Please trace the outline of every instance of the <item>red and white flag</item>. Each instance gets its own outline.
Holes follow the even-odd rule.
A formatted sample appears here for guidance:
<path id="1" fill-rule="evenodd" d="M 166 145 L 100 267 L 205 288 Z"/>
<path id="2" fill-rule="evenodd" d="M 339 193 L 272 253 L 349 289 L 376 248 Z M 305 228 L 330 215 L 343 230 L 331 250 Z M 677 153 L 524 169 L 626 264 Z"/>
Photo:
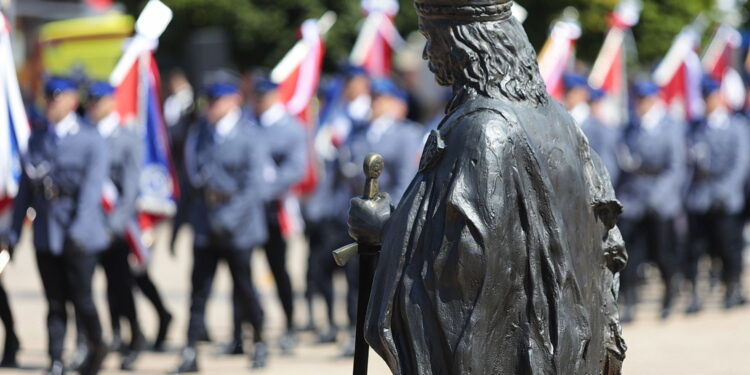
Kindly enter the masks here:
<path id="1" fill-rule="evenodd" d="M 742 43 L 742 36 L 735 28 L 725 24 L 721 24 L 716 30 L 711 41 L 702 58 L 702 64 L 705 71 L 715 80 L 721 83 L 721 91 L 726 101 L 733 109 L 738 110 L 742 109 L 745 104 L 745 89 L 743 80 L 737 69 L 739 61 L 738 58 L 738 51 Z"/>
<path id="2" fill-rule="evenodd" d="M 10 224 L 10 216 L 12 201 L 17 194 L 22 173 L 21 162 L 21 157 L 26 151 L 31 130 L 22 99 L 17 78 L 15 65 L 11 47 L 10 34 L 10 26 L 2 13 L 0 13 L 0 232 L 4 228 L 8 228 Z"/>
<path id="3" fill-rule="evenodd" d="M 703 72 L 698 52 L 700 42 L 701 24 L 697 22 L 684 28 L 676 37 L 668 52 L 653 74 L 654 81 L 661 89 L 661 97 L 668 105 L 673 116 L 678 119 L 682 118 L 686 121 L 694 121 L 703 117 L 705 110 L 705 106 L 702 98 L 701 87 Z"/>
<path id="4" fill-rule="evenodd" d="M 304 21 L 300 29 L 300 39 L 297 43 L 271 73 L 271 79 L 279 85 L 280 100 L 285 104 L 287 111 L 309 126 L 312 119 L 309 112 L 313 99 L 316 94 L 321 73 L 321 67 L 325 50 L 323 35 L 330 27 L 327 20 L 311 20 Z"/>
<path id="5" fill-rule="evenodd" d="M 323 38 L 336 21 L 336 15 L 332 12 L 327 12 L 318 20 L 311 19 L 304 22 L 300 29 L 301 38 L 274 69 L 271 73 L 271 80 L 279 84 L 279 95 L 288 112 L 299 119 L 306 127 L 308 160 L 305 175 L 301 181 L 282 199 L 277 211 L 277 218 L 280 225 L 282 234 L 286 237 L 302 232 L 304 228 L 298 196 L 307 194 L 313 191 L 317 184 L 317 173 L 315 160 L 313 156 L 312 135 L 316 126 L 313 122 L 317 117 L 311 113 L 313 101 L 316 96 L 321 73 L 321 67 L 325 49 Z"/>
<path id="6" fill-rule="evenodd" d="M 601 90 L 606 94 L 602 101 L 603 109 L 600 114 L 602 122 L 610 126 L 618 126 L 628 122 L 628 87 L 627 70 L 628 46 L 632 36 L 630 29 L 638 23 L 641 9 L 640 2 L 636 0 L 622 0 L 609 18 L 610 27 L 600 51 L 596 59 L 589 77 L 589 83 L 592 88 Z"/>
<path id="7" fill-rule="evenodd" d="M 361 7 L 366 16 L 350 56 L 350 61 L 352 65 L 364 67 L 372 77 L 388 77 L 392 71 L 392 59 L 394 51 L 405 43 L 392 21 L 399 11 L 399 3 L 395 0 L 362 0 Z"/>
<path id="8" fill-rule="evenodd" d="M 539 67 L 541 75 L 546 85 L 548 93 L 556 100 L 561 101 L 564 96 L 564 91 L 563 76 L 567 73 L 571 71 L 574 64 L 575 54 L 575 47 L 576 41 L 581 37 L 581 27 L 577 20 L 577 12 L 572 8 L 567 8 L 561 18 L 555 22 L 548 38 L 538 56 Z"/>
<path id="9" fill-rule="evenodd" d="M 152 243 L 151 231 L 156 224 L 174 214 L 180 192 L 169 146 L 166 124 L 163 117 L 160 94 L 161 82 L 158 68 L 153 57 L 153 51 L 158 44 L 158 39 L 172 19 L 172 11 L 158 0 L 150 0 L 136 22 L 136 34 L 132 39 L 110 77 L 110 83 L 116 87 L 115 99 L 116 110 L 123 124 L 136 127 L 144 142 L 144 161 L 139 182 L 140 190 L 137 204 L 140 215 L 127 224 L 126 237 L 138 266 L 144 266 L 148 260 Z M 112 194 L 113 185 L 104 189 L 103 202 L 105 208 L 116 204 L 116 188 Z"/>

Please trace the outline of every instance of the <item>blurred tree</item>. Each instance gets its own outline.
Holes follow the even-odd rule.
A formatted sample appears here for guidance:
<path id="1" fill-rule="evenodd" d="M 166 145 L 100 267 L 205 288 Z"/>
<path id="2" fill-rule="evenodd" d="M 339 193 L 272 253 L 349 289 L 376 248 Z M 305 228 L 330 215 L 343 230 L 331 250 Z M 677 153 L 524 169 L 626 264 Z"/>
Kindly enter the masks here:
<path id="1" fill-rule="evenodd" d="M 159 55 L 176 59 L 185 55 L 186 42 L 192 30 L 204 27 L 217 26 L 224 28 L 231 39 L 234 60 L 237 68 L 244 69 L 256 66 L 273 67 L 298 39 L 298 28 L 305 19 L 319 17 L 327 10 L 334 10 L 338 16 L 337 22 L 327 35 L 325 69 L 330 70 L 346 59 L 355 41 L 359 26 L 363 18 L 358 1 L 354 0 L 163 0 L 175 13 L 174 20 L 164 35 L 160 44 Z M 411 0 L 401 0 L 403 10 L 396 20 L 399 29 L 407 31 L 417 29 L 416 18 Z M 123 0 L 129 13 L 138 14 L 147 0 Z"/>
<path id="2" fill-rule="evenodd" d="M 187 39 L 193 29 L 215 25 L 223 28 L 230 34 L 235 64 L 241 69 L 256 66 L 273 67 L 297 40 L 297 28 L 307 18 L 319 17 L 328 9 L 335 11 L 340 18 L 327 37 L 327 52 L 325 68 L 330 71 L 347 58 L 355 40 L 362 17 L 359 1 L 355 0 L 162 0 L 175 11 L 174 21 L 163 37 L 159 54 L 176 60 L 185 55 L 184 51 Z M 580 59 L 590 62 L 596 57 L 607 28 L 607 15 L 616 5 L 619 0 L 518 0 L 529 12 L 529 17 L 524 25 L 533 44 L 539 49 L 548 35 L 549 26 L 567 6 L 574 6 L 579 10 L 583 33 L 578 45 L 578 55 Z M 711 9 L 715 0 L 644 0 L 644 10 L 641 22 L 634 30 L 641 61 L 648 65 L 655 63 L 666 51 L 675 35 L 700 13 Z M 417 29 L 417 23 L 412 0 L 400 0 L 402 10 L 396 19 L 397 26 L 404 36 Z M 122 0 L 130 13 L 138 14 L 147 0 Z"/>

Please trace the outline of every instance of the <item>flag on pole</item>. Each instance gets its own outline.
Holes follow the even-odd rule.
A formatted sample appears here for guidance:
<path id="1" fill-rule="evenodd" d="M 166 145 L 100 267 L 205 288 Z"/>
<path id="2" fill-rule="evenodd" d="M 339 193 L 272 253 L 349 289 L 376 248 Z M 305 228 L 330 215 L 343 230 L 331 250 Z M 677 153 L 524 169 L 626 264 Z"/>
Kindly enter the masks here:
<path id="1" fill-rule="evenodd" d="M 661 97 L 668 105 L 671 112 L 675 118 L 682 118 L 689 122 L 700 119 L 704 115 L 705 107 L 701 92 L 701 84 L 703 73 L 700 59 L 697 52 L 699 46 L 702 27 L 702 20 L 700 17 L 696 22 L 687 26 L 676 36 L 672 45 L 666 55 L 653 73 L 654 82 L 661 88 Z"/>
<path id="2" fill-rule="evenodd" d="M 164 120 L 161 105 L 160 90 L 161 84 L 159 72 L 153 53 L 158 43 L 158 39 L 172 19 L 172 11 L 158 0 L 151 0 L 144 9 L 136 23 L 136 34 L 130 43 L 110 76 L 110 83 L 116 87 L 115 98 L 117 112 L 124 125 L 136 127 L 143 138 L 145 155 L 140 178 L 140 191 L 137 203 L 140 217 L 127 224 L 126 238 L 139 265 L 147 263 L 151 241 L 150 231 L 156 223 L 174 214 L 180 192 L 169 146 L 166 124 Z M 113 199 L 105 195 L 104 199 Z"/>
<path id="3" fill-rule="evenodd" d="M 296 117 L 306 125 L 311 125 L 312 118 L 309 113 L 310 106 L 315 96 L 320 78 L 322 61 L 325 50 L 321 25 L 319 20 L 311 20 L 304 21 L 300 30 L 301 39 L 271 74 L 271 79 L 279 85 L 280 100 L 284 103 L 288 112 Z M 293 52 L 301 57 L 293 65 L 287 62 Z"/>
<path id="4" fill-rule="evenodd" d="M 581 27 L 577 20 L 578 14 L 575 9 L 570 7 L 565 9 L 561 18 L 554 23 L 548 38 L 539 54 L 538 61 L 541 75 L 546 85 L 548 93 L 555 99 L 559 101 L 563 100 L 564 92 L 563 77 L 570 69 L 573 64 L 575 56 L 575 44 L 581 35 Z"/>
<path id="5" fill-rule="evenodd" d="M 744 82 L 737 69 L 738 63 L 738 51 L 742 43 L 742 36 L 735 28 L 727 24 L 721 24 L 716 30 L 709 45 L 704 54 L 702 60 L 702 64 L 705 71 L 715 80 L 721 84 L 721 91 L 725 99 L 730 107 L 736 110 L 742 109 L 745 104 L 745 91 Z"/>
<path id="6" fill-rule="evenodd" d="M 323 38 L 336 21 L 336 13 L 328 11 L 318 20 L 308 20 L 303 23 L 300 30 L 300 39 L 271 72 L 271 80 L 279 84 L 279 96 L 289 113 L 297 117 L 306 126 L 308 159 L 305 175 L 302 179 L 282 201 L 277 211 L 277 217 L 280 224 L 282 234 L 287 237 L 302 231 L 304 227 L 298 196 L 307 194 L 313 191 L 317 184 L 317 173 L 315 160 L 313 156 L 312 135 L 316 126 L 313 122 L 318 118 L 310 113 L 313 101 L 316 95 L 320 78 L 322 61 L 325 50 Z"/>
<path id="7" fill-rule="evenodd" d="M 395 0 L 362 0 L 361 7 L 366 16 L 350 56 L 350 61 L 352 65 L 364 67 L 372 77 L 385 77 L 390 75 L 392 71 L 392 57 L 395 50 L 405 43 L 395 26 L 393 20 L 399 10 L 399 3 Z"/>
<path id="8" fill-rule="evenodd" d="M 604 109 L 601 114 L 606 125 L 617 126 L 627 123 L 628 119 L 628 81 L 627 77 L 628 39 L 632 37 L 629 30 L 638 23 L 641 9 L 640 0 L 621 0 L 613 13 L 609 17 L 610 26 L 601 49 L 596 59 L 589 77 L 589 84 L 592 88 L 601 90 L 606 94 L 601 103 Z"/>
<path id="9" fill-rule="evenodd" d="M 21 157 L 26 151 L 31 130 L 22 99 L 16 73 L 10 38 L 10 26 L 3 14 L 0 13 L 0 62 L 0 224 L 6 227 L 9 223 L 12 200 L 17 195 L 22 172 L 21 163 Z"/>

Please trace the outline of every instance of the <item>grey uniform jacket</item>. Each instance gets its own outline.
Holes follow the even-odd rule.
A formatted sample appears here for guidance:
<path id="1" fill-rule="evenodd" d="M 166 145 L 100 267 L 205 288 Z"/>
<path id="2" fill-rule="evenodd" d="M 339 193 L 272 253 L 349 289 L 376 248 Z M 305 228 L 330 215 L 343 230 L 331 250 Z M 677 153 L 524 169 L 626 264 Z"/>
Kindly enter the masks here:
<path id="1" fill-rule="evenodd" d="M 649 211 L 654 212 L 665 219 L 676 216 L 682 209 L 682 193 L 686 177 L 686 145 L 684 125 L 676 122 L 667 115 L 652 129 L 648 130 L 638 126 L 626 130 L 618 155 L 618 160 L 622 172 L 618 186 L 618 197 L 624 206 L 623 218 L 637 219 Z"/>
<path id="2" fill-rule="evenodd" d="M 612 183 L 616 184 L 618 180 L 620 172 L 617 160 L 617 145 L 619 141 L 620 133 L 617 128 L 607 126 L 593 116 L 589 116 L 581 125 L 581 129 L 588 139 L 590 146 L 600 157 L 610 176 Z"/>
<path id="3" fill-rule="evenodd" d="M 218 236 L 227 240 L 238 250 L 249 251 L 266 240 L 267 234 L 263 204 L 268 195 L 263 178 L 263 168 L 269 163 L 265 143 L 260 141 L 256 130 L 242 118 L 224 138 L 216 136 L 213 127 L 205 122 L 191 129 L 186 139 L 185 162 L 186 172 L 191 188 L 190 215 L 195 237 L 194 242 L 197 247 L 207 246 L 211 235 Z"/>
<path id="4" fill-rule="evenodd" d="M 108 215 L 108 225 L 113 235 L 124 236 L 127 223 L 135 217 L 137 212 L 136 206 L 139 190 L 140 171 L 143 161 L 143 149 L 141 140 L 135 131 L 120 126 L 110 135 L 105 138 L 109 149 L 110 157 L 110 163 L 109 178 L 117 189 L 118 197 L 112 211 Z"/>
<path id="5" fill-rule="evenodd" d="M 379 179 L 380 190 L 390 194 L 395 205 L 399 201 L 418 169 L 418 151 L 422 146 L 423 136 L 419 125 L 408 121 L 396 121 L 378 137 L 368 136 L 368 128 L 360 129 L 352 135 L 350 146 L 353 157 L 353 161 L 357 167 L 352 184 L 354 195 L 361 195 L 364 184 L 364 178 L 362 168 L 362 164 L 367 154 L 372 153 L 377 153 L 383 156 L 385 163 L 385 167 Z"/>
<path id="6" fill-rule="evenodd" d="M 81 250 L 88 252 L 97 252 L 103 250 L 109 243 L 109 233 L 101 206 L 103 185 L 108 173 L 108 150 L 105 142 L 94 127 L 76 119 L 78 124 L 77 128 L 59 140 L 52 130 L 45 127 L 34 131 L 29 140 L 28 151 L 24 158 L 23 173 L 18 195 L 15 200 L 11 240 L 12 244 L 16 242 L 20 233 L 28 208 L 32 207 L 37 212 L 33 223 L 34 245 L 37 251 L 61 254 L 66 240 L 71 242 Z"/>
<path id="7" fill-rule="evenodd" d="M 286 114 L 275 122 L 266 126 L 258 124 L 254 125 L 260 137 L 255 142 L 263 143 L 268 150 L 271 160 L 269 167 L 273 169 L 272 173 L 266 175 L 267 189 L 269 200 L 273 201 L 283 198 L 284 194 L 304 177 L 307 159 L 306 133 L 302 125 L 291 115 Z M 268 206 L 268 215 L 276 215 L 275 207 Z"/>
<path id="8" fill-rule="evenodd" d="M 269 126 L 258 125 L 260 135 L 268 150 L 275 166 L 275 176 L 269 184 L 269 196 L 274 199 L 279 198 L 304 177 L 307 158 L 306 147 L 306 135 L 303 127 L 292 115 L 286 114 L 279 120 Z"/>
<path id="9" fill-rule="evenodd" d="M 724 126 L 714 127 L 704 123 L 696 130 L 691 138 L 690 156 L 692 176 L 686 200 L 686 209 L 693 213 L 704 213 L 713 208 L 719 208 L 728 213 L 735 214 L 740 212 L 744 205 L 744 186 L 750 164 L 750 155 L 748 149 L 750 139 L 742 119 L 735 117 L 728 118 Z"/>

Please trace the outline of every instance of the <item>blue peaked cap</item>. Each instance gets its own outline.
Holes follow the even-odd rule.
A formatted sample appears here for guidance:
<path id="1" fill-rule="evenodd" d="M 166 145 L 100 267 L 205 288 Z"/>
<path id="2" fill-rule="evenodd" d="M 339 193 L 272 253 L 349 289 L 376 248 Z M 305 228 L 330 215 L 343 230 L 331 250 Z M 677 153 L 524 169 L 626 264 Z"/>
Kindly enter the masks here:
<path id="1" fill-rule="evenodd" d="M 721 85 L 719 82 L 714 79 L 710 75 L 706 74 L 702 79 L 701 86 L 703 96 L 708 96 L 712 94 L 716 91 L 720 89 Z"/>
<path id="2" fill-rule="evenodd" d="M 209 73 L 204 81 L 203 92 L 207 97 L 216 98 L 236 94 L 240 92 L 240 80 L 239 76 L 228 70 L 220 70 Z"/>
<path id="3" fill-rule="evenodd" d="M 50 94 L 66 92 L 71 91 L 77 91 L 79 87 L 78 83 L 71 78 L 65 77 L 56 76 L 48 78 L 45 84 L 45 93 Z"/>
<path id="4" fill-rule="evenodd" d="M 659 94 L 660 90 L 659 86 L 653 82 L 649 81 L 641 81 L 635 83 L 633 87 L 634 91 L 637 96 L 642 98 L 651 97 Z"/>
<path id="5" fill-rule="evenodd" d="M 597 89 L 591 88 L 590 91 L 590 101 L 595 102 L 602 100 L 606 95 L 606 93 L 601 89 Z"/>
<path id="6" fill-rule="evenodd" d="M 588 88 L 588 80 L 583 75 L 575 74 L 565 74 L 563 77 L 563 83 L 566 90 L 570 90 L 583 87 Z"/>
<path id="7" fill-rule="evenodd" d="M 347 64 L 341 68 L 341 73 L 348 79 L 361 76 L 367 77 L 368 73 L 364 67 L 359 65 Z"/>
<path id="8" fill-rule="evenodd" d="M 386 95 L 390 96 L 395 97 L 405 102 L 408 100 L 407 94 L 395 84 L 392 80 L 384 78 L 376 78 L 371 83 L 371 91 L 373 95 Z"/>
<path id="9" fill-rule="evenodd" d="M 90 84 L 88 88 L 88 93 L 89 97 L 96 98 L 100 98 L 114 95 L 115 91 L 115 88 L 107 82 L 101 81 L 97 81 Z"/>
<path id="10" fill-rule="evenodd" d="M 277 90 L 279 86 L 279 84 L 273 81 L 267 77 L 261 77 L 256 80 L 253 86 L 253 90 L 256 94 L 260 94 L 262 95 Z"/>

